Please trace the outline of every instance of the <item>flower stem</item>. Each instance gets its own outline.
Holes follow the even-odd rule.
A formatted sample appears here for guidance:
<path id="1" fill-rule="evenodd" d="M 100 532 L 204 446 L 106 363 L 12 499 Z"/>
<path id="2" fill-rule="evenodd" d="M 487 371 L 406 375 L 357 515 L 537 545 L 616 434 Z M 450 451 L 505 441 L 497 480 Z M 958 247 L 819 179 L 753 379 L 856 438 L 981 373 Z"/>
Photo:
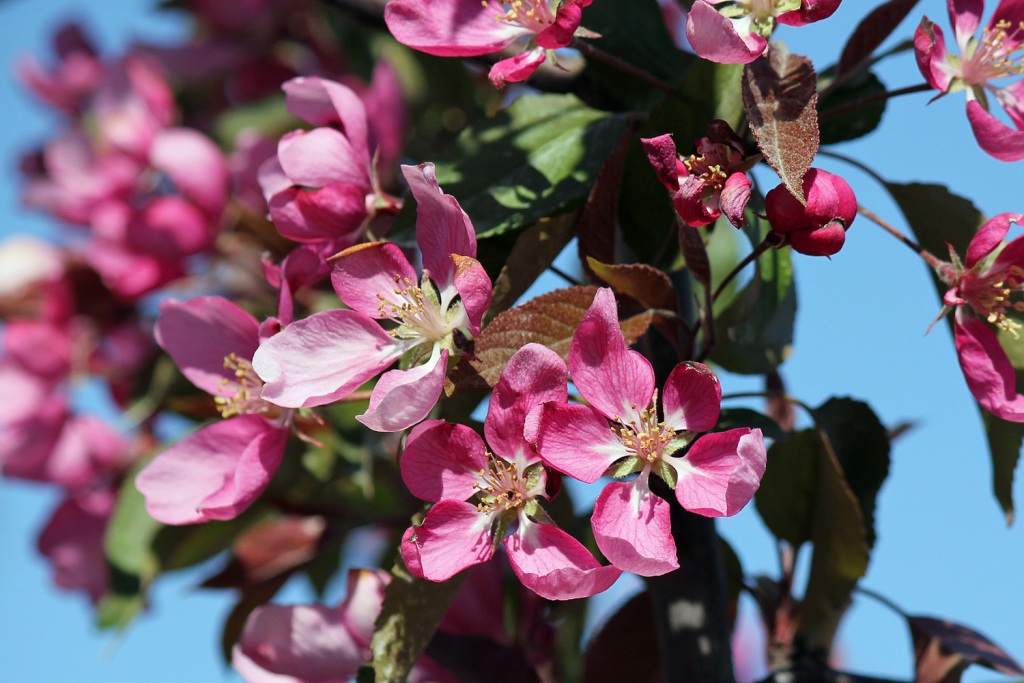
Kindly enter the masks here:
<path id="1" fill-rule="evenodd" d="M 674 93 L 676 88 L 651 74 L 633 65 L 578 38 L 573 38 L 570 46 L 586 56 L 601 61 L 643 81 L 648 84 L 667 93 Z"/>
<path id="2" fill-rule="evenodd" d="M 774 232 L 769 232 L 761 243 L 740 262 L 733 269 L 719 284 L 711 296 L 711 302 L 714 302 L 721 294 L 732 280 L 748 265 L 770 248 L 779 244 L 778 236 Z"/>
<path id="3" fill-rule="evenodd" d="M 939 269 L 943 262 L 881 218 L 861 205 L 858 205 L 858 212 L 865 217 L 884 229 L 918 254 L 934 269 Z"/>
<path id="4" fill-rule="evenodd" d="M 819 112 L 818 116 L 819 120 L 835 116 L 893 98 L 898 96 L 931 90 L 933 87 L 926 83 L 921 83 L 915 85 L 881 93 L 856 100 Z"/>

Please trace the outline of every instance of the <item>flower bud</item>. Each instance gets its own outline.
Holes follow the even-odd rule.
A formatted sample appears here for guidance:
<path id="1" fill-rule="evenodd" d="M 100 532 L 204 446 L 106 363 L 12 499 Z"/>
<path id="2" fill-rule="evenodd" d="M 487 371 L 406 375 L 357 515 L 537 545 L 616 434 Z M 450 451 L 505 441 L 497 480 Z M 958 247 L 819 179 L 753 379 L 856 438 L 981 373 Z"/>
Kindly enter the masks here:
<path id="1" fill-rule="evenodd" d="M 781 184 L 766 194 L 766 212 L 773 231 L 788 238 L 789 244 L 799 253 L 815 256 L 831 256 L 841 249 L 845 240 L 845 232 L 856 216 L 857 206 L 855 195 L 847 182 L 840 177 L 819 169 L 811 168 L 804 177 L 802 186 L 807 202 L 805 207 Z"/>

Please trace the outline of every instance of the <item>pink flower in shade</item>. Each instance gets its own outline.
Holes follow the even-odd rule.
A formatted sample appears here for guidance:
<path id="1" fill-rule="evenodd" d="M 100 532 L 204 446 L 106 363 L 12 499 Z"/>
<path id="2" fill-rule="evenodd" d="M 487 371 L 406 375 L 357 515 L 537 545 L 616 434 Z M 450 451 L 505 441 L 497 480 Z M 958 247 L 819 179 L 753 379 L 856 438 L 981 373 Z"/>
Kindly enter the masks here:
<path id="1" fill-rule="evenodd" d="M 70 23 L 61 27 L 54 36 L 54 48 L 59 61 L 48 69 L 31 56 L 23 57 L 16 66 L 16 74 L 40 98 L 54 107 L 72 115 L 77 115 L 102 82 L 104 68 L 91 41 L 78 24 Z"/>
<path id="2" fill-rule="evenodd" d="M 967 115 L 976 140 L 985 152 L 1002 161 L 1016 161 L 1024 158 L 1024 79 L 1006 83 L 1006 79 L 1020 76 L 1024 71 L 1021 52 L 1024 41 L 1024 4 L 1015 0 L 1002 0 L 998 3 L 988 24 L 982 31 L 979 39 L 976 34 L 984 7 L 984 0 L 948 0 L 948 10 L 959 55 L 947 53 L 943 31 L 925 16 L 915 32 L 914 45 L 918 66 L 927 82 L 942 94 L 965 89 L 967 96 Z M 990 113 L 989 94 L 1006 111 L 1017 130 L 1006 125 Z"/>
<path id="3" fill-rule="evenodd" d="M 538 501 L 546 495 L 547 475 L 538 455 L 523 435 L 528 411 L 546 401 L 566 401 L 566 366 L 555 352 L 536 344 L 527 344 L 510 359 L 494 389 L 483 429 L 493 452 L 489 452 L 480 436 L 469 427 L 439 421 L 422 423 L 411 432 L 401 459 L 402 478 L 414 496 L 435 503 L 421 525 L 409 528 L 402 541 L 402 555 L 412 574 L 434 581 L 444 581 L 468 567 L 489 560 L 500 541 L 505 546 L 512 568 L 524 586 L 549 599 L 569 599 L 589 596 L 607 589 L 622 572 L 614 567 L 603 566 L 573 537 L 554 526 Z"/>
<path id="4" fill-rule="evenodd" d="M 428 54 L 459 57 L 484 55 L 500 51 L 521 39 L 530 37 L 528 51 L 499 61 L 490 70 L 489 78 L 496 87 L 502 87 L 508 82 L 519 82 L 528 79 L 545 60 L 548 51 L 568 46 L 580 25 L 583 8 L 591 4 L 592 0 L 511 0 L 503 2 L 492 0 L 393 0 L 385 6 L 385 20 L 390 31 L 399 42 Z"/>
<path id="5" fill-rule="evenodd" d="M 64 590 L 83 590 L 95 605 L 107 592 L 109 585 L 109 572 L 104 546 L 104 538 L 107 528 L 107 523 L 113 511 L 116 497 L 108 488 L 77 496 L 69 496 L 57 506 L 37 540 L 37 549 L 52 565 L 54 583 Z"/>
<path id="6" fill-rule="evenodd" d="M 1011 223 L 1020 223 L 1024 218 L 1021 214 L 1003 213 L 986 222 L 970 242 L 963 263 L 950 247 L 952 262 L 939 268 L 939 275 L 951 286 L 944 296 L 943 314 L 954 308 L 954 338 L 960 364 L 970 391 L 981 406 L 998 417 L 1013 422 L 1024 422 L 1024 395 L 1018 392 L 1015 371 L 998 339 L 997 330 L 1019 339 L 1022 325 L 1011 317 L 1012 312 L 1024 313 L 1024 236 L 1016 238 L 1000 249 Z"/>
<path id="7" fill-rule="evenodd" d="M 352 246 L 333 259 L 332 285 L 348 308 L 318 313 L 292 324 L 260 346 L 252 363 L 264 383 L 263 398 L 277 405 L 294 408 L 322 405 L 343 398 L 401 358 L 400 368 L 382 374 L 372 393 L 368 411 L 356 419 L 375 431 L 400 431 L 424 419 L 440 397 L 450 354 L 458 352 L 455 333 L 470 337 L 479 333 L 482 316 L 491 302 L 491 282 L 476 259 L 476 236 L 469 219 L 454 198 L 440 191 L 432 164 L 401 167 L 418 205 L 416 232 L 424 267 L 420 278 L 398 245 L 381 242 Z M 382 328 L 377 320 L 392 323 L 389 329 Z"/>
<path id="8" fill-rule="evenodd" d="M 186 302 L 164 301 L 154 334 L 158 343 L 175 361 L 182 372 L 196 386 L 212 394 L 224 419 L 205 426 L 158 454 L 136 477 L 136 487 L 144 494 L 149 515 L 166 524 L 188 524 L 217 519 L 232 519 L 249 507 L 264 490 L 281 462 L 288 437 L 291 411 L 284 411 L 260 399 L 261 381 L 254 372 L 250 361 L 259 343 L 259 324 L 255 318 L 228 300 L 218 297 L 199 297 Z"/>
<path id="9" fill-rule="evenodd" d="M 259 178 L 272 220 L 282 236 L 314 247 L 326 257 L 360 241 L 372 218 L 382 212 L 388 213 L 397 210 L 396 202 L 378 189 L 375 175 L 373 153 L 369 143 L 370 127 L 363 102 L 350 88 L 335 82 L 315 77 L 292 79 L 283 85 L 289 111 L 317 128 L 308 131 L 298 130 L 287 134 L 279 141 L 277 155 L 260 166 Z"/>
<path id="10" fill-rule="evenodd" d="M 761 431 L 742 428 L 707 434 L 694 441 L 699 433 L 713 428 L 719 418 L 721 390 L 717 377 L 705 366 L 694 362 L 680 363 L 669 375 L 662 395 L 664 413 L 659 419 L 653 367 L 642 355 L 627 348 L 618 323 L 615 300 L 610 289 L 601 289 L 573 336 L 568 357 L 572 381 L 588 405 L 549 401 L 531 415 L 527 438 L 535 437 L 538 451 L 546 464 L 587 483 L 594 482 L 606 474 L 618 477 L 636 474 L 631 480 L 607 484 L 595 502 L 592 525 L 599 548 L 614 566 L 644 576 L 660 575 L 678 568 L 675 544 L 671 534 L 668 502 L 651 491 L 648 480 L 653 473 L 674 489 L 677 500 L 686 510 L 707 516 L 730 516 L 746 505 L 758 487 L 766 465 L 766 450 Z M 690 448 L 681 458 L 673 455 L 686 446 Z"/>
<path id="11" fill-rule="evenodd" d="M 374 623 L 381 609 L 385 589 L 391 578 L 388 573 L 380 570 L 358 569 L 349 571 L 347 597 L 335 608 L 315 604 L 303 605 L 283 605 L 269 604 L 255 609 L 247 619 L 240 641 L 233 648 L 231 664 L 247 683 L 343 683 L 352 679 L 362 665 L 370 659 Z"/>
<path id="12" fill-rule="evenodd" d="M 776 23 L 799 26 L 815 22 L 831 16 L 838 8 L 841 0 L 696 0 L 687 16 L 686 27 L 686 38 L 697 56 L 719 63 L 751 63 L 763 54 Z"/>
<path id="13" fill-rule="evenodd" d="M 794 250 L 805 255 L 820 256 L 831 256 L 841 249 L 845 241 L 845 235 L 857 214 L 857 201 L 853 191 L 845 180 L 840 177 L 819 169 L 811 168 L 804 177 L 802 187 L 806 200 L 806 205 L 801 203 L 781 184 L 768 192 L 765 199 L 767 217 L 773 231 L 777 234 L 785 237 Z"/>
<path id="14" fill-rule="evenodd" d="M 743 171 L 744 149 L 742 142 L 725 121 L 715 120 L 709 125 L 706 136 L 695 142 L 695 153 L 686 158 L 679 157 L 671 134 L 642 140 L 645 151 L 659 178 L 673 194 L 676 211 L 687 225 L 697 227 L 713 223 L 723 212 L 734 226 L 739 227 L 745 223 L 743 212 L 751 194 L 751 181 Z"/>

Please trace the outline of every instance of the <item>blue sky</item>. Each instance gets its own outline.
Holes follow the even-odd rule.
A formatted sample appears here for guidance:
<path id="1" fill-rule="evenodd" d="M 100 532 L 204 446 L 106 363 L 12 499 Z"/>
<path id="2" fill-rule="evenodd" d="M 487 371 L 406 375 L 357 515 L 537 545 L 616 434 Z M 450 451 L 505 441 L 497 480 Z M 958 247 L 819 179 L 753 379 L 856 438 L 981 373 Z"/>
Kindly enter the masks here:
<path id="1" fill-rule="evenodd" d="M 945 325 L 923 334 L 941 306 L 919 258 L 863 218 L 852 225 L 845 248 L 832 259 L 798 258 L 799 316 L 795 353 L 782 367 L 789 391 L 813 406 L 836 394 L 867 400 L 887 425 L 911 420 L 917 426 L 894 445 L 890 476 L 881 492 L 876 513 L 878 538 L 864 586 L 889 597 L 909 612 L 947 617 L 981 630 L 1020 659 L 1024 659 L 1024 630 L 1019 626 L 1024 609 L 1024 522 L 1008 530 L 991 493 L 990 467 L 979 415 L 959 372 L 950 335 Z M 93 632 L 89 609 L 82 597 L 56 592 L 50 585 L 48 568 L 34 552 L 35 537 L 56 501 L 55 493 L 42 487 L 0 480 L 0 515 L 5 521 L 0 540 L 0 670 L 6 680 L 130 683 L 236 680 L 222 668 L 217 651 L 220 625 L 231 606 L 224 596 L 193 590 L 195 573 L 162 578 L 154 594 L 152 609 L 128 633 L 118 637 Z M 170 39 L 184 28 L 150 12 L 151 0 L 109 0 L 101 4 L 67 0 L 0 0 L 0 101 L 4 122 L 0 135 L 0 236 L 47 229 L 47 219 L 18 210 L 17 154 L 51 134 L 55 119 L 24 95 L 8 69 L 18 53 L 49 54 L 49 37 L 63 17 L 79 17 L 110 54 L 131 38 Z M 1020 189 L 1024 165 L 996 162 L 977 149 L 967 124 L 962 94 L 953 95 L 926 106 L 930 94 L 918 94 L 891 101 L 880 131 L 838 150 L 863 161 L 889 180 L 943 183 L 971 199 L 987 214 L 1024 210 Z M 870 674 L 909 678 L 912 672 L 910 641 L 902 621 L 867 598 L 857 600 L 840 633 L 848 668 Z M 834 49 L 872 3 L 848 0 L 830 20 L 796 30 L 784 27 L 779 34 L 793 52 L 808 54 L 820 68 L 835 58 Z M 773 542 L 752 508 L 718 527 L 742 556 L 748 573 L 775 571 Z M 849 179 L 861 203 L 903 229 L 898 209 L 869 177 L 845 164 L 822 158 L 818 164 Z M 910 53 L 883 62 L 878 75 L 892 89 L 921 82 Z M 946 27 L 945 1 L 924 0 L 898 33 L 908 38 L 921 13 Z M 726 394 L 758 388 L 748 378 L 722 377 Z M 973 668 L 967 681 L 999 680 L 999 674 Z M 290 601 L 304 599 L 300 585 L 286 591 Z M 1024 507 L 1024 485 L 1015 486 L 1017 504 Z"/>

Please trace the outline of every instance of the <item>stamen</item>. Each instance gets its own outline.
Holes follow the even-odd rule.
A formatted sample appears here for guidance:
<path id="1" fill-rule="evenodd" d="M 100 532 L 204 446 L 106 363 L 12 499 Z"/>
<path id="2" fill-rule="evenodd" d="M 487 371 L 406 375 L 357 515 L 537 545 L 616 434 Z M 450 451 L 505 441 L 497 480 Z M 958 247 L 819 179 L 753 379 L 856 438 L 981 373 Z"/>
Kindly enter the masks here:
<path id="1" fill-rule="evenodd" d="M 224 367 L 233 373 L 234 379 L 223 378 L 220 383 L 225 390 L 235 389 L 234 395 L 228 396 L 219 395 L 214 397 L 219 413 L 225 418 L 245 414 L 260 414 L 269 412 L 276 409 L 260 397 L 263 385 L 262 381 L 255 372 L 249 360 L 238 357 L 234 352 L 224 358 Z"/>
<path id="2" fill-rule="evenodd" d="M 520 478 L 517 467 L 514 463 L 508 463 L 488 452 L 487 456 L 490 462 L 490 468 L 479 470 L 478 475 L 481 479 L 473 485 L 480 498 L 480 502 L 476 505 L 478 511 L 489 514 L 496 512 L 507 511 L 520 507 L 526 502 L 525 482 Z"/>

